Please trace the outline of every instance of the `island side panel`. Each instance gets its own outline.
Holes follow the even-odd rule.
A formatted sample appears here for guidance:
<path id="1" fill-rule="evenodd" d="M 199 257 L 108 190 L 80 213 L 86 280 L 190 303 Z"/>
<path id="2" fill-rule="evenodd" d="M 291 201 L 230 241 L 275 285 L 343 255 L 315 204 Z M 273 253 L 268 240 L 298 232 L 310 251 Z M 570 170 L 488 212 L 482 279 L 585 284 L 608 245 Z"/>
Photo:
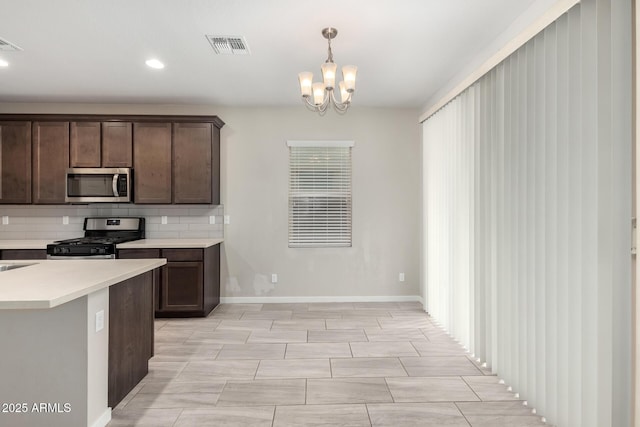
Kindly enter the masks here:
<path id="1" fill-rule="evenodd" d="M 220 300 L 220 243 L 205 249 L 204 260 L 204 298 L 203 315 L 208 316 L 211 311 L 219 304 Z"/>
<path id="2" fill-rule="evenodd" d="M 6 406 L 7 412 L 3 412 L 4 407 L 0 407 L 0 425 L 16 427 L 62 427 L 87 425 L 87 373 L 88 369 L 87 352 L 87 300 L 86 296 L 51 309 L 0 310 L 0 339 L 3 349 L 0 354 L 0 405 Z M 15 412 L 25 408 L 26 412 Z"/>
<path id="3" fill-rule="evenodd" d="M 110 314 L 109 337 L 109 384 L 108 404 L 112 409 L 148 374 L 148 360 L 152 357 L 154 335 L 153 282 L 153 273 L 150 271 L 109 287 L 109 308 Z"/>

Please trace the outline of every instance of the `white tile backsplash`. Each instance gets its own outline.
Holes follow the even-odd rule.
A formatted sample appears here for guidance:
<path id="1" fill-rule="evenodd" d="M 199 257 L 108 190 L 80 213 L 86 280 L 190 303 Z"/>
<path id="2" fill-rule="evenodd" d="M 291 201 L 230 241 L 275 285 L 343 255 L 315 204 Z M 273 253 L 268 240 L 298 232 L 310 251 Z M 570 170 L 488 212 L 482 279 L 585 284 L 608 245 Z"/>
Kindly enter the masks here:
<path id="1" fill-rule="evenodd" d="M 0 239 L 20 240 L 25 239 L 52 239 L 57 240 L 78 237 L 84 233 L 82 229 L 85 217 L 92 216 L 140 216 L 146 218 L 146 238 L 223 238 L 224 233 L 223 224 L 224 207 L 220 205 L 139 205 L 114 204 L 112 205 L 84 205 L 80 206 L 68 205 L 53 206 L 25 205 L 9 205 L 0 207 L 0 216 L 9 216 L 9 224 L 0 226 Z M 64 226 L 62 216 L 69 216 L 69 224 Z M 161 224 L 161 216 L 167 216 L 167 224 Z M 209 216 L 215 216 L 215 224 L 209 224 Z"/>

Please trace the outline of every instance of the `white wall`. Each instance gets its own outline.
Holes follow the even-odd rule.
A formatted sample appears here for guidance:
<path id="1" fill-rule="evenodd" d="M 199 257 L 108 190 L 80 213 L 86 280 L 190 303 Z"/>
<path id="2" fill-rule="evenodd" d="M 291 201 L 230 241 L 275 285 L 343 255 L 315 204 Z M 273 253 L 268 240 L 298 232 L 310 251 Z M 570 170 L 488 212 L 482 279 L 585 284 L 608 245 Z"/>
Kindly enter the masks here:
<path id="1" fill-rule="evenodd" d="M 414 297 L 419 294 L 420 160 L 420 128 L 417 122 L 418 110 L 406 109 L 353 108 L 343 117 L 330 110 L 323 118 L 301 106 L 284 108 L 235 108 L 208 106 L 84 104 L 40 104 L 0 103 L 0 113 L 41 113 L 218 115 L 226 123 L 221 132 L 222 156 L 221 192 L 225 213 L 231 216 L 231 224 L 225 226 L 222 262 L 222 296 L 226 298 L 254 298 L 258 297 L 297 298 L 321 297 L 350 299 L 384 297 Z M 287 244 L 287 197 L 288 155 L 286 144 L 287 139 L 307 140 L 322 139 L 354 140 L 356 144 L 353 153 L 353 247 L 338 249 L 288 249 Z M 279 274 L 279 282 L 273 287 L 270 282 L 272 272 Z M 397 280 L 400 272 L 405 272 L 406 281 L 402 283 Z M 149 215 L 159 215 L 155 210 Z"/>
<path id="2" fill-rule="evenodd" d="M 500 55 L 513 43 L 520 39 L 530 28 L 535 26 L 539 20 L 544 21 L 558 10 L 568 10 L 577 0 L 534 0 L 527 9 L 504 30 L 501 34 L 482 50 L 478 51 L 475 57 L 464 66 L 454 71 L 450 80 L 431 95 L 427 101 L 423 106 L 422 113 L 425 113 L 438 103 L 460 84 L 479 69 L 484 68 L 486 62 L 494 57 Z"/>
<path id="3" fill-rule="evenodd" d="M 224 109 L 220 116 L 227 124 L 222 130 L 222 191 L 225 214 L 231 216 L 231 224 L 226 226 L 223 262 L 223 297 L 341 297 L 347 299 L 358 297 L 416 296 L 419 292 L 419 220 L 420 198 L 419 129 L 416 110 L 360 108 L 355 107 L 342 117 L 331 111 L 322 117 L 301 107 L 287 108 Z M 354 140 L 353 157 L 353 248 L 288 248 L 287 236 L 288 204 L 288 155 L 287 140 Z M 272 272 L 278 274 L 279 282 L 274 286 L 270 282 Z M 407 275 L 404 283 L 397 281 L 400 271 Z"/>

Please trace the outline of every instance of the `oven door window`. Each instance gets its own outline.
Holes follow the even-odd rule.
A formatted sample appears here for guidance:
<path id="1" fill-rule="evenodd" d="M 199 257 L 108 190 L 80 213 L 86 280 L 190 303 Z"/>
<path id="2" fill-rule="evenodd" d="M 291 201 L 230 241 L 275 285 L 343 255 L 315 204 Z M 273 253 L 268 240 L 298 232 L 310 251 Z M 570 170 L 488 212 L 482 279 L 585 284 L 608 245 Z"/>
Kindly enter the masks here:
<path id="1" fill-rule="evenodd" d="M 67 197 L 113 197 L 114 195 L 113 180 L 114 174 L 67 174 Z"/>

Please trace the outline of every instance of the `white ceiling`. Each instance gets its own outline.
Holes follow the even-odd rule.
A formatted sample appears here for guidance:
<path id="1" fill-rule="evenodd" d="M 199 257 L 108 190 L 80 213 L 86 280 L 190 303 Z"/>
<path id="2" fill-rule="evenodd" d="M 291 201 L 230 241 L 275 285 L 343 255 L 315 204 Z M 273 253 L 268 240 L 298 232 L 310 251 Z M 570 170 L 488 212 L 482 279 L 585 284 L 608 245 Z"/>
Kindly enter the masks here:
<path id="1" fill-rule="evenodd" d="M 333 26 L 340 32 L 332 44 L 335 62 L 339 65 L 353 64 L 358 66 L 357 88 L 353 103 L 370 106 L 420 107 L 531 5 L 533 0 L 113 0 L 5 0 L 0 10 L 0 37 L 23 48 L 18 52 L 0 52 L 0 58 L 9 62 L 9 67 L 0 67 L 0 102 L 73 102 L 202 104 L 236 106 L 261 106 L 292 105 L 300 103 L 297 75 L 300 71 L 313 71 L 315 80 L 319 80 L 319 66 L 326 58 L 326 41 L 320 34 L 322 27 Z M 215 55 L 204 34 L 243 35 L 246 39 L 252 55 Z M 164 70 L 151 70 L 144 62 L 154 56 L 167 64 Z"/>

